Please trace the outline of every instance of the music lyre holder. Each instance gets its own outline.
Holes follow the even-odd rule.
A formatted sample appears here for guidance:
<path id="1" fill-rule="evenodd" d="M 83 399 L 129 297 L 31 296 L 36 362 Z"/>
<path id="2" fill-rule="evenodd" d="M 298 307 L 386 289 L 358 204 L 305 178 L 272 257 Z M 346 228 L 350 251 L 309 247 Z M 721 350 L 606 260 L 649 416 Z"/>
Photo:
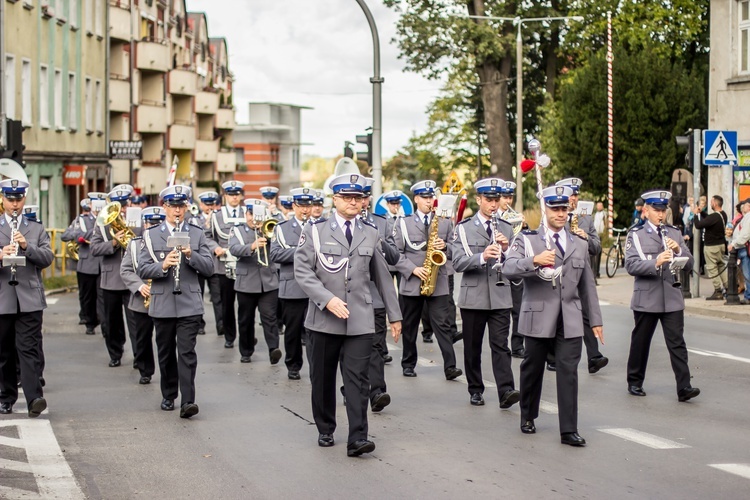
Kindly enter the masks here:
<path id="1" fill-rule="evenodd" d="M 179 270 L 182 259 L 181 249 L 190 245 L 190 235 L 186 233 L 178 233 L 172 235 L 167 238 L 167 246 L 176 249 L 180 252 L 180 260 L 174 271 L 174 281 L 173 294 L 177 295 L 181 294 L 180 272 Z"/>

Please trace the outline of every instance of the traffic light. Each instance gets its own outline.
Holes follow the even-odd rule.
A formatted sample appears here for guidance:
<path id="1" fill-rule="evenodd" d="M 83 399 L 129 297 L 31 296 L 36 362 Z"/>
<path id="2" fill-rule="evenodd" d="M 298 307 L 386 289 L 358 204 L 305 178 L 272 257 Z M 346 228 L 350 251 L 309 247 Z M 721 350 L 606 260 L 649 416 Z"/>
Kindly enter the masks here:
<path id="1" fill-rule="evenodd" d="M 353 144 L 349 141 L 345 141 L 344 153 L 344 157 L 348 158 L 353 159 L 354 155 L 354 153 L 350 146 Z"/>
<path id="2" fill-rule="evenodd" d="M 366 162 L 368 166 L 372 166 L 373 162 L 372 157 L 372 134 L 371 132 L 365 135 L 356 135 L 356 142 L 367 146 L 367 152 L 356 152 L 357 160 Z"/>
<path id="3" fill-rule="evenodd" d="M 25 148 L 22 137 L 23 128 L 21 121 L 8 119 L 6 128 L 7 132 L 6 141 L 6 149 L 0 153 L 0 157 L 12 159 L 25 167 L 23 163 L 23 152 Z"/>

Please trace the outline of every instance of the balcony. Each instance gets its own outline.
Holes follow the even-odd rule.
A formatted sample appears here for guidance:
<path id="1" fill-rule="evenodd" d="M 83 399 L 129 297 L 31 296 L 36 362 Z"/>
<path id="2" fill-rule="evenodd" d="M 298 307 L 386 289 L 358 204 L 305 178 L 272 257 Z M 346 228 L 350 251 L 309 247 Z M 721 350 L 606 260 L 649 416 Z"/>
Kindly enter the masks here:
<path id="1" fill-rule="evenodd" d="M 236 162 L 237 156 L 235 152 L 226 152 L 222 151 L 218 153 L 216 163 L 218 172 L 226 173 L 227 172 L 234 172 L 236 169 Z"/>
<path id="2" fill-rule="evenodd" d="M 110 112 L 117 113 L 130 113 L 130 95 L 131 91 L 130 82 L 124 79 L 116 78 L 116 75 L 111 75 L 110 79 L 109 98 L 109 106 Z"/>
<path id="3" fill-rule="evenodd" d="M 168 148 L 171 149 L 194 149 L 196 141 L 196 131 L 194 125 L 174 124 L 169 127 Z"/>
<path id="4" fill-rule="evenodd" d="M 196 113 L 212 115 L 216 114 L 219 108 L 219 95 L 216 93 L 201 91 L 196 94 L 195 105 L 195 111 Z"/>
<path id="5" fill-rule="evenodd" d="M 230 130 L 236 129 L 235 128 L 234 108 L 221 108 L 217 110 L 215 121 L 215 128 L 219 129 Z"/>
<path id="6" fill-rule="evenodd" d="M 177 69 L 169 71 L 169 93 L 176 95 L 191 96 L 195 96 L 197 91 L 197 77 L 195 72 L 189 70 Z"/>
<path id="7" fill-rule="evenodd" d="M 136 131 L 139 133 L 166 133 L 167 129 L 167 113 L 166 108 L 162 105 L 157 105 L 145 103 L 141 103 L 136 110 Z"/>
<path id="8" fill-rule="evenodd" d="M 197 140 L 195 144 L 195 162 L 216 162 L 219 152 L 219 140 Z"/>
<path id="9" fill-rule="evenodd" d="M 168 71 L 170 67 L 169 52 L 169 48 L 167 44 L 149 40 L 142 40 L 137 42 L 136 51 L 136 66 L 139 70 L 148 71 L 164 72 Z"/>
<path id="10" fill-rule="evenodd" d="M 120 3 L 124 4 L 120 6 L 118 2 L 111 2 L 112 6 L 109 10 L 109 26 L 110 38 L 123 41 L 131 41 L 131 16 L 128 5 L 125 5 L 125 1 Z"/>

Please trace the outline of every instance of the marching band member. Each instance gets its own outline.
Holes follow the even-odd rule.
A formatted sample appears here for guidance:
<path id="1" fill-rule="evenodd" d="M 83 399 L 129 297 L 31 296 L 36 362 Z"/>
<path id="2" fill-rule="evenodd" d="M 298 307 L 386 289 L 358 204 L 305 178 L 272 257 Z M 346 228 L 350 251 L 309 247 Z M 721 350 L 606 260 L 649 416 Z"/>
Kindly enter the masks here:
<path id="1" fill-rule="evenodd" d="M 293 216 L 293 197 L 290 195 L 280 196 L 279 198 L 281 209 L 283 216 L 283 220 L 287 220 Z"/>
<path id="2" fill-rule="evenodd" d="M 245 223 L 244 209 L 242 205 L 244 190 L 244 183 L 233 180 L 222 184 L 226 205 L 210 214 L 208 226 L 204 229 L 209 247 L 214 255 L 214 278 L 218 278 L 221 293 L 222 323 L 225 341 L 224 348 L 233 348 L 237 332 L 237 325 L 235 312 L 234 269 L 236 265 L 236 258 L 227 250 L 232 227 Z"/>
<path id="3" fill-rule="evenodd" d="M 127 306 L 130 298 L 130 292 L 120 276 L 120 267 L 124 250 L 117 241 L 125 236 L 126 230 L 122 229 L 113 236 L 109 226 L 95 228 L 92 236 L 90 248 L 92 255 L 102 257 L 100 286 L 102 290 L 104 305 L 103 323 L 107 323 L 107 333 L 105 341 L 110 358 L 109 367 L 120 367 L 126 339 L 125 332 L 125 321 L 127 321 L 134 357 L 136 353 L 135 344 L 135 334 L 136 328 L 134 316 Z M 129 204 L 133 188 L 129 185 L 117 185 L 108 195 L 109 202 L 119 202 L 121 206 L 121 215 L 124 220 L 124 215 Z M 139 228 L 131 228 L 135 234 L 139 233 Z"/>
<path id="4" fill-rule="evenodd" d="M 684 402 L 698 396 L 701 390 L 691 386 L 688 354 L 684 337 L 684 300 L 681 288 L 673 286 L 676 280 L 668 268 L 673 256 L 688 257 L 685 267 L 689 272 L 693 267 L 693 257 L 685 243 L 678 228 L 664 224 L 665 213 L 671 196 L 670 191 L 651 191 L 643 194 L 645 224 L 635 227 L 629 232 L 626 245 L 625 266 L 628 273 L 635 277 L 631 308 L 634 314 L 635 326 L 632 334 L 627 369 L 628 392 L 635 396 L 647 396 L 643 388 L 651 341 L 657 324 L 661 322 L 676 382 L 678 401 Z"/>
<path id="5" fill-rule="evenodd" d="M 387 203 L 388 217 L 391 218 L 396 219 L 401 216 L 400 207 L 401 209 L 401 197 L 403 194 L 400 190 L 395 190 L 389 192 L 385 194 L 384 198 Z"/>
<path id="6" fill-rule="evenodd" d="M 583 331 L 582 308 L 587 309 L 592 327 L 596 337 L 603 341 L 602 318 L 592 271 L 588 262 L 588 243 L 565 229 L 569 200 L 572 190 L 566 186 L 550 186 L 541 192 L 547 222 L 536 231 L 524 231 L 514 239 L 503 266 L 503 273 L 509 279 L 524 279 L 523 301 L 518 331 L 525 336 L 525 357 L 521 365 L 520 383 L 521 405 L 521 431 L 526 434 L 536 433 L 534 421 L 538 416 L 546 358 L 553 345 L 556 356 L 556 373 L 561 443 L 573 446 L 585 446 L 585 441 L 578 433 L 578 386 L 577 369 L 581 354 Z M 559 270 L 547 280 L 536 270 L 550 267 Z"/>
<path id="7" fill-rule="evenodd" d="M 417 210 L 410 216 L 400 218 L 395 225 L 394 241 L 401 255 L 396 267 L 401 274 L 399 297 L 404 318 L 404 339 L 402 363 L 403 375 L 407 377 L 416 377 L 417 349 L 416 344 L 417 332 L 423 306 L 427 304 L 432 325 L 436 333 L 444 364 L 444 373 L 447 380 L 453 380 L 464 373 L 456 365 L 456 358 L 450 331 L 452 320 L 450 314 L 449 288 L 447 266 L 439 266 L 435 290 L 431 296 L 422 296 L 420 291 L 422 280 L 429 279 L 429 273 L 423 266 L 425 260 L 431 224 L 435 215 L 432 210 L 436 183 L 430 180 L 419 181 L 411 187 Z M 450 260 L 450 250 L 445 243 L 452 233 L 453 225 L 450 219 L 441 217 L 438 221 L 438 235 L 434 248 L 445 252 Z"/>
<path id="8" fill-rule="evenodd" d="M 153 336 L 154 326 L 153 321 L 149 315 L 148 309 L 151 298 L 149 281 L 141 279 L 137 273 L 139 262 L 139 253 L 143 241 L 143 237 L 136 237 L 131 240 L 123 256 L 120 271 L 121 277 L 131 293 L 128 306 L 135 319 L 136 327 L 135 336 L 136 340 L 135 363 L 141 375 L 140 384 L 149 384 L 155 371 L 155 367 L 153 347 Z M 144 230 L 160 224 L 165 218 L 164 208 L 155 206 L 143 208 L 141 214 L 144 224 Z"/>
<path id="9" fill-rule="evenodd" d="M 523 293 L 523 280 L 510 280 L 510 285 L 512 301 L 511 315 L 512 321 L 511 346 L 511 356 L 517 358 L 524 358 L 524 337 L 518 333 L 518 323 Z M 516 183 L 511 181 L 504 181 L 501 190 L 498 209 L 500 217 L 504 218 L 517 215 L 512 210 L 511 206 L 516 187 Z M 506 215 L 506 211 L 511 213 Z"/>
<path id="10" fill-rule="evenodd" d="M 0 242 L 3 260 L 0 264 L 0 343 L 0 414 L 10 414 L 18 396 L 18 382 L 17 363 L 20 364 L 20 381 L 27 403 L 28 417 L 37 418 L 47 407 L 42 388 L 42 376 L 44 361 L 42 338 L 43 311 L 46 307 L 41 271 L 54 261 L 49 238 L 42 223 L 29 221 L 21 216 L 29 183 L 16 179 L 7 179 L 0 182 L 5 213 L 0 216 Z M 26 259 L 24 266 L 10 262 L 13 257 Z"/>
<path id="11" fill-rule="evenodd" d="M 288 378 L 294 380 L 300 380 L 300 371 L 303 365 L 302 338 L 307 335 L 304 325 L 304 319 L 307 313 L 309 299 L 298 283 L 295 277 L 295 253 L 303 228 L 309 222 L 314 194 L 311 188 L 297 188 L 290 191 L 294 200 L 293 207 L 293 216 L 289 220 L 280 222 L 275 229 L 275 236 L 271 242 L 270 257 L 273 262 L 279 265 L 279 296 L 282 306 L 282 316 L 284 327 L 285 362 L 288 372 Z M 308 350 L 308 363 L 310 358 Z"/>
<path id="12" fill-rule="evenodd" d="M 42 222 L 38 219 L 38 215 L 39 205 L 25 205 L 23 209 L 22 215 L 27 219 L 31 221 L 38 222 Z"/>
<path id="13" fill-rule="evenodd" d="M 80 311 L 79 315 L 82 323 L 86 325 L 85 333 L 90 336 L 95 334 L 94 328 L 100 323 L 97 312 L 97 299 L 101 257 L 91 256 L 90 243 L 95 229 L 96 217 L 91 214 L 91 199 L 87 198 L 80 201 L 81 214 L 77 216 L 63 234 L 61 240 L 65 242 L 72 241 L 78 243 L 78 254 L 79 258 L 76 264 L 76 272 L 79 296 Z"/>
<path id="14" fill-rule="evenodd" d="M 268 205 L 268 213 L 270 217 L 278 221 L 286 220 L 282 211 L 278 207 L 278 196 L 279 188 L 272 186 L 264 186 L 259 189 L 261 195 Z"/>
<path id="15" fill-rule="evenodd" d="M 589 321 L 587 310 L 584 308 L 583 312 L 584 328 L 584 344 L 586 348 L 588 363 L 588 370 L 590 374 L 596 373 L 608 364 L 608 358 L 602 355 L 599 349 L 597 340 L 593 333 Z M 578 230 L 574 233 L 588 242 L 589 256 L 596 256 L 601 250 L 601 241 L 599 235 L 594 226 L 591 214 L 585 215 L 577 215 Z M 566 224 L 566 230 L 570 231 L 574 213 L 577 209 L 578 205 L 579 193 L 582 182 L 579 178 L 568 178 L 557 182 L 555 185 L 569 186 L 573 192 L 569 200 L 569 208 L 568 221 Z"/>
<path id="16" fill-rule="evenodd" d="M 343 378 L 349 429 L 347 455 L 353 457 L 374 451 L 376 445 L 368 439 L 367 407 L 369 388 L 369 362 L 373 344 L 374 318 L 373 306 L 368 284 L 373 278 L 386 306 L 394 339 L 398 340 L 401 328 L 401 315 L 386 262 L 379 250 L 379 238 L 377 229 L 356 217 L 360 213 L 364 187 L 363 175 L 346 174 L 334 178 L 330 183 L 335 210 L 329 219 L 304 226 L 294 260 L 294 273 L 300 286 L 310 299 L 305 325 L 310 331 L 312 402 L 313 415 L 319 433 L 318 444 L 323 447 L 334 446 L 333 433 L 336 427 L 336 379 L 339 362 Z"/>
<path id="17" fill-rule="evenodd" d="M 206 281 L 208 283 L 209 293 L 214 313 L 217 334 L 221 336 L 223 327 L 222 315 L 220 283 L 218 274 L 213 274 L 209 276 L 199 275 L 199 281 L 202 295 L 204 294 Z M 214 211 L 215 207 L 220 204 L 220 195 L 214 191 L 205 191 L 198 196 L 199 204 L 199 211 L 198 215 L 189 217 L 188 223 L 204 228 L 209 227 L 211 215 Z M 199 334 L 205 334 L 205 319 L 202 317 Z"/>
<path id="18" fill-rule="evenodd" d="M 312 204 L 311 213 L 311 218 L 313 222 L 319 220 L 323 218 L 324 204 L 325 198 L 323 190 L 314 190 L 314 196 Z"/>
<path id="19" fill-rule="evenodd" d="M 189 186 L 174 185 L 161 190 L 160 197 L 166 217 L 164 221 L 144 232 L 143 241 L 139 254 L 138 276 L 144 280 L 151 280 L 149 314 L 154 321 L 162 397 L 161 410 L 172 411 L 179 390 L 181 394 L 180 418 L 189 418 L 200 412 L 195 400 L 195 378 L 197 367 L 197 357 L 195 351 L 196 339 L 204 309 L 198 278 L 198 274 L 211 275 L 214 268 L 211 253 L 202 228 L 184 222 L 190 193 Z M 184 236 L 189 237 L 189 244 L 180 247 L 170 246 L 170 236 Z"/>
<path id="20" fill-rule="evenodd" d="M 279 279 L 275 263 L 270 258 L 268 248 L 269 241 L 260 233 L 262 223 L 257 221 L 255 214 L 264 219 L 269 203 L 258 199 L 244 199 L 246 223 L 233 228 L 229 244 L 230 252 L 238 258 L 234 287 L 238 297 L 239 349 L 242 363 L 249 363 L 257 342 L 255 335 L 255 314 L 258 309 L 271 364 L 277 364 L 282 355 L 279 345 L 279 334 L 277 326 L 277 310 Z"/>
<path id="21" fill-rule="evenodd" d="M 101 285 L 101 279 L 102 257 L 94 255 L 89 242 L 89 257 L 98 261 L 99 269 L 99 274 L 97 280 L 97 287 L 96 306 L 97 316 L 100 324 L 102 335 L 105 339 L 108 337 L 108 322 L 104 320 L 105 316 L 104 311 L 104 294 Z M 106 204 L 107 193 L 101 192 L 89 192 L 88 196 L 91 201 L 91 214 L 94 220 L 94 226 L 96 226 L 96 219 L 101 210 Z M 93 227 L 90 237 L 87 241 L 92 242 L 94 233 L 99 231 L 99 227 Z"/>
<path id="22" fill-rule="evenodd" d="M 512 303 L 510 285 L 495 266 L 508 248 L 509 242 L 513 237 L 512 225 L 496 216 L 504 180 L 495 178 L 489 178 L 475 182 L 476 200 L 479 209 L 475 215 L 462 221 L 456 226 L 451 243 L 451 250 L 455 271 L 463 273 L 458 303 L 463 321 L 464 361 L 471 404 L 477 406 L 484 405 L 483 393 L 485 388 L 481 370 L 481 357 L 485 330 L 488 326 L 493 373 L 497 387 L 500 409 L 507 409 L 519 401 L 520 393 L 515 388 L 511 364 L 511 354 L 508 345 Z"/>

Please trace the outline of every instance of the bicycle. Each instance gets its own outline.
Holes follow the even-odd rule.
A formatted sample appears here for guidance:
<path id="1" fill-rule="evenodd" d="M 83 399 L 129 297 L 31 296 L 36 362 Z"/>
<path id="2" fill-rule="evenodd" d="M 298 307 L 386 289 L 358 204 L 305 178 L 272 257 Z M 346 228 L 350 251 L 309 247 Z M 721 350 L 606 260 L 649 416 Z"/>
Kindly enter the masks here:
<path id="1" fill-rule="evenodd" d="M 613 227 L 613 232 L 616 236 L 615 242 L 612 247 L 608 250 L 605 267 L 606 267 L 606 273 L 609 278 L 613 278 L 616 272 L 619 267 L 624 267 L 625 259 L 625 253 L 623 247 L 623 235 L 627 233 L 628 229 L 626 228 L 618 229 Z"/>

